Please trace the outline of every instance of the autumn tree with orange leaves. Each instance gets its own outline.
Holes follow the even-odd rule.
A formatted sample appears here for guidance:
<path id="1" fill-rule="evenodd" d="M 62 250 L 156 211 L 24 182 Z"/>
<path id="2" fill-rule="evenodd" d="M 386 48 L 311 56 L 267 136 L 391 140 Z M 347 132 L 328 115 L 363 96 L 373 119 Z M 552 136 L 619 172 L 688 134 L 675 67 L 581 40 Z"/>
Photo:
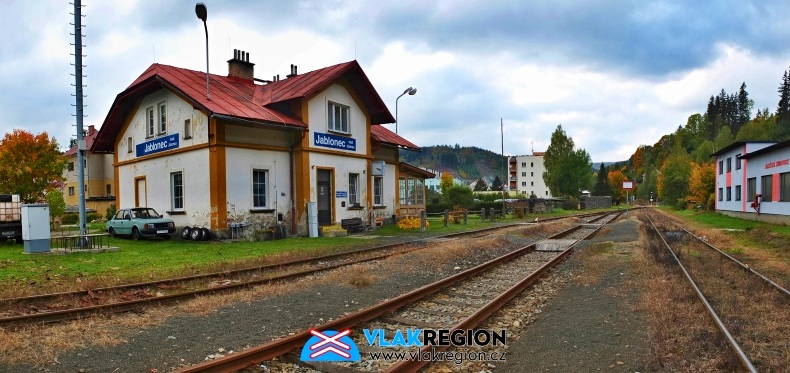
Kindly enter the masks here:
<path id="1" fill-rule="evenodd" d="M 691 163 L 691 174 L 689 180 L 689 194 L 694 197 L 698 204 L 707 208 L 708 199 L 711 194 L 714 193 L 715 183 L 715 167 L 713 163 L 708 164 L 702 163 L 703 164 Z"/>
<path id="2" fill-rule="evenodd" d="M 629 179 L 619 170 L 609 171 L 608 176 L 609 186 L 610 186 L 612 197 L 612 203 L 618 205 L 625 199 L 625 191 L 623 188 L 623 181 L 627 181 Z"/>
<path id="3" fill-rule="evenodd" d="M 60 154 L 58 143 L 45 132 L 35 135 L 25 130 L 15 129 L 0 141 L 0 193 L 19 194 L 22 201 L 26 203 L 32 203 L 43 201 L 47 191 L 54 190 L 54 186 L 64 180 L 62 174 L 66 164 L 66 159 Z"/>

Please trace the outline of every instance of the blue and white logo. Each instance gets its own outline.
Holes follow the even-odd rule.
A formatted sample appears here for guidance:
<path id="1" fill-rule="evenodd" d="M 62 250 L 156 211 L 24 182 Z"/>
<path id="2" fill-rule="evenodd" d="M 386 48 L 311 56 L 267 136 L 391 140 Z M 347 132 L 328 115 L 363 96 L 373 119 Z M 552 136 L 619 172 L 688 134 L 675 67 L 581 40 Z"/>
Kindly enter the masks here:
<path id="1" fill-rule="evenodd" d="M 327 330 L 322 332 L 315 330 L 309 331 L 313 336 L 307 341 L 301 351 L 300 360 L 307 362 L 359 362 L 361 359 L 357 346 L 348 335 L 352 332 L 348 329 L 341 332 Z"/>

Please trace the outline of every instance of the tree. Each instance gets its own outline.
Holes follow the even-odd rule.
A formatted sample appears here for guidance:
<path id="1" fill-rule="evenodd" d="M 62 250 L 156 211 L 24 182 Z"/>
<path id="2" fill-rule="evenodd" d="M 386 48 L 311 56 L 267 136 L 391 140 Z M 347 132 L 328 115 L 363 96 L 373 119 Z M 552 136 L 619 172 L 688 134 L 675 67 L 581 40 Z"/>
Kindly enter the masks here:
<path id="1" fill-rule="evenodd" d="M 578 196 L 579 190 L 589 188 L 589 183 L 592 177 L 592 168 L 589 154 L 583 149 L 575 150 L 573 140 L 567 136 L 561 125 L 558 126 L 551 136 L 551 141 L 544 156 L 544 165 L 546 170 L 543 174 L 544 181 L 553 195 L 558 196 L 570 195 L 571 196 Z"/>
<path id="2" fill-rule="evenodd" d="M 697 203 L 707 208 L 707 201 L 709 196 L 714 193 L 715 183 L 715 167 L 713 163 L 692 163 L 691 168 L 691 172 L 689 180 L 689 194 L 694 197 Z"/>
<path id="3" fill-rule="evenodd" d="M 625 191 L 623 188 L 623 182 L 629 179 L 623 174 L 621 170 L 615 170 L 609 172 L 607 176 L 608 182 L 611 192 L 612 200 L 613 204 L 619 205 L 621 201 L 625 201 Z"/>
<path id="4" fill-rule="evenodd" d="M 503 189 L 503 184 L 501 180 L 498 175 L 497 175 L 493 181 L 491 186 L 490 190 L 495 191 L 502 191 Z"/>
<path id="5" fill-rule="evenodd" d="M 58 149 L 59 145 L 54 138 L 50 139 L 45 131 L 35 136 L 27 131 L 16 129 L 7 134 L 0 142 L 0 191 L 6 193 L 19 194 L 22 201 L 26 203 L 32 203 L 44 200 L 46 192 L 53 189 L 53 183 L 64 181 L 62 174 L 66 164 L 66 159 L 62 157 Z"/>
<path id="6" fill-rule="evenodd" d="M 606 166 L 601 162 L 597 176 L 596 183 L 594 188 L 593 195 L 598 196 L 611 196 L 611 189 L 609 185 L 608 178 L 608 172 Z"/>
<path id="7" fill-rule="evenodd" d="M 446 191 L 451 187 L 454 185 L 454 180 L 453 175 L 448 171 L 446 171 L 442 173 L 440 181 L 440 188 L 443 195 L 445 195 Z"/>
<path id="8" fill-rule="evenodd" d="M 485 180 L 482 177 L 478 179 L 475 184 L 474 191 L 484 191 L 488 190 L 488 185 Z"/>
<path id="9" fill-rule="evenodd" d="M 683 148 L 679 146 L 675 146 L 672 152 L 662 165 L 658 180 L 658 189 L 659 197 L 668 204 L 678 204 L 680 200 L 686 197 L 688 192 L 691 169 L 690 161 L 688 155 Z"/>
<path id="10" fill-rule="evenodd" d="M 778 90 L 780 97 L 776 112 L 776 121 L 781 134 L 781 139 L 785 139 L 790 133 L 790 78 L 786 69 L 782 78 L 782 82 Z"/>
<path id="11" fill-rule="evenodd" d="M 61 216 L 65 213 L 65 209 L 66 205 L 61 192 L 57 190 L 50 190 L 46 195 L 45 199 L 49 207 L 49 212 L 52 217 L 57 217 Z"/>

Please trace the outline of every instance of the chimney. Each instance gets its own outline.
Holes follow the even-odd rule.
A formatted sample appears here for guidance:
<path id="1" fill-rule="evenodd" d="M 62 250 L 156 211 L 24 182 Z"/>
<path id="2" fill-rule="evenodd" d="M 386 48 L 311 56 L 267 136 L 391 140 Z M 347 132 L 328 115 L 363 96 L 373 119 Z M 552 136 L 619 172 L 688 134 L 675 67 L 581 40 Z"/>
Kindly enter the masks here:
<path id="1" fill-rule="evenodd" d="M 95 126 L 93 125 L 89 125 L 88 128 L 88 134 L 89 136 L 95 133 L 96 131 Z"/>
<path id="2" fill-rule="evenodd" d="M 254 78 L 254 64 L 249 62 L 249 53 L 241 50 L 234 49 L 234 54 L 233 58 L 227 61 L 229 69 L 228 76 L 230 77 L 234 77 L 252 81 Z"/>
<path id="3" fill-rule="evenodd" d="M 290 74 L 287 75 L 286 78 L 290 78 L 294 76 L 298 75 L 297 72 L 297 66 L 293 64 L 291 64 L 290 69 Z"/>

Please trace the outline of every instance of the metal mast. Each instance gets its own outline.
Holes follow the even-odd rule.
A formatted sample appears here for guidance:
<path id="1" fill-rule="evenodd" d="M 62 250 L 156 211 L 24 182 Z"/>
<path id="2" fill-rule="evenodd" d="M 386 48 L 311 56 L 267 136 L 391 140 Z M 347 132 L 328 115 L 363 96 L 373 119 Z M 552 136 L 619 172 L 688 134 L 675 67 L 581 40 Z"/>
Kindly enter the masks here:
<path id="1" fill-rule="evenodd" d="M 74 0 L 74 23 L 72 24 L 74 27 L 74 54 L 75 59 L 73 64 L 75 68 L 74 76 L 75 80 L 76 115 L 77 139 L 77 150 L 79 190 L 79 220 L 80 234 L 83 240 L 86 233 L 85 182 L 84 180 L 86 143 L 84 139 L 83 132 L 84 105 L 83 102 L 84 95 L 83 88 L 83 59 L 82 27 L 85 27 L 82 23 L 81 4 L 81 0 Z"/>

